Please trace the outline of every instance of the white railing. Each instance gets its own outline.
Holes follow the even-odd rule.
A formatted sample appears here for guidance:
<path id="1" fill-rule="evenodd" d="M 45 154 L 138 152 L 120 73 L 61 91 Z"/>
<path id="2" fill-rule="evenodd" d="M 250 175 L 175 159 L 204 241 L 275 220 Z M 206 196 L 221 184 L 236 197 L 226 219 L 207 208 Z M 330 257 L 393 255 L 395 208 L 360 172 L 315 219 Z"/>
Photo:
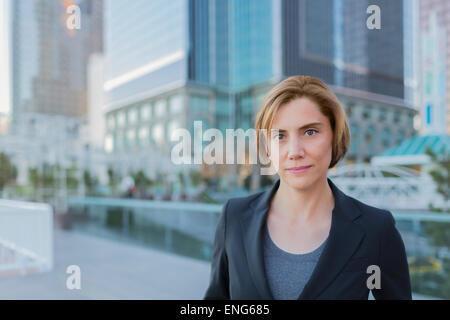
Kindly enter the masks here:
<path id="1" fill-rule="evenodd" d="M 0 200 L 0 276 L 19 274 L 23 275 L 32 273 L 50 271 L 53 267 L 53 210 L 48 204 L 5 200 Z"/>
<path id="2" fill-rule="evenodd" d="M 436 185 L 430 176 L 406 167 L 368 164 L 354 164 L 340 167 L 327 175 L 346 194 L 370 205 L 391 210 L 428 210 L 430 204 L 437 208 L 450 208 L 450 199 L 446 202 L 442 196 L 436 191 Z"/>

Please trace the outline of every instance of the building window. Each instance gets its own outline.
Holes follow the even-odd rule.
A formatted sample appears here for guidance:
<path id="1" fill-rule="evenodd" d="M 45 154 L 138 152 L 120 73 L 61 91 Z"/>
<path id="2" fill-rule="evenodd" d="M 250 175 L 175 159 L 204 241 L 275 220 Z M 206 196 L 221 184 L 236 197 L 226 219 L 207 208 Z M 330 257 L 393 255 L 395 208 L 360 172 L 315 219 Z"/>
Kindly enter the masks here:
<path id="1" fill-rule="evenodd" d="M 164 141 L 164 133 L 163 126 L 162 124 L 158 124 L 154 126 L 152 130 L 152 134 L 154 141 L 155 141 L 159 144 L 162 144 Z"/>
<path id="2" fill-rule="evenodd" d="M 433 77 L 431 72 L 427 72 L 426 75 L 426 84 L 425 82 L 426 90 L 426 94 L 431 95 L 432 91 L 432 83 Z"/>
<path id="3" fill-rule="evenodd" d="M 396 111 L 394 114 L 394 123 L 398 123 L 400 120 L 400 112 Z"/>
<path id="4" fill-rule="evenodd" d="M 141 146 L 146 146 L 148 141 L 148 130 L 149 132 L 148 128 L 144 127 L 140 127 L 138 135 L 139 135 L 139 142 Z"/>
<path id="5" fill-rule="evenodd" d="M 357 152 L 359 147 L 359 139 L 360 135 L 359 128 L 358 124 L 354 123 L 350 123 L 350 131 L 351 135 L 350 148 L 349 153 L 352 155 L 356 155 Z"/>
<path id="6" fill-rule="evenodd" d="M 385 108 L 381 108 L 380 110 L 379 117 L 379 121 L 386 121 L 387 116 L 386 115 L 386 110 Z"/>
<path id="7" fill-rule="evenodd" d="M 355 107 L 355 103 L 353 102 L 348 102 L 347 105 L 347 113 L 348 117 L 351 117 L 353 113 Z"/>
<path id="8" fill-rule="evenodd" d="M 133 146 L 135 142 L 135 136 L 136 138 L 135 130 L 133 129 L 129 129 L 127 132 L 127 139 L 128 145 Z"/>
<path id="9" fill-rule="evenodd" d="M 390 147 L 389 146 L 391 141 L 393 137 L 392 136 L 390 129 L 386 127 L 386 128 L 383 129 L 382 136 L 382 143 L 384 148 Z"/>
<path id="10" fill-rule="evenodd" d="M 376 142 L 376 131 L 374 126 L 372 125 L 370 125 L 367 130 L 365 136 L 365 140 L 367 144 L 368 152 L 371 155 L 373 155 L 375 151 Z"/>
<path id="11" fill-rule="evenodd" d="M 122 128 L 125 124 L 125 115 L 123 111 L 119 111 L 117 114 L 117 121 L 118 127 Z"/>
<path id="12" fill-rule="evenodd" d="M 190 99 L 190 109 L 194 112 L 208 113 L 209 111 L 209 98 L 206 96 L 196 95 L 192 95 Z"/>
<path id="13" fill-rule="evenodd" d="M 369 104 L 367 105 L 366 105 L 363 111 L 362 117 L 365 119 L 369 119 L 370 117 L 373 106 Z"/>
<path id="14" fill-rule="evenodd" d="M 180 95 L 175 95 L 170 98 L 170 109 L 172 114 L 178 114 L 183 112 L 183 97 Z"/>
<path id="15" fill-rule="evenodd" d="M 129 124 L 133 124 L 136 123 L 137 117 L 137 112 L 135 108 L 133 108 L 128 111 L 128 122 Z"/>
<path id="16" fill-rule="evenodd" d="M 426 106 L 426 123 L 427 125 L 431 124 L 431 110 L 432 106 L 430 104 Z"/>
<path id="17" fill-rule="evenodd" d="M 115 119 L 113 115 L 108 115 L 108 127 L 110 130 L 114 130 L 115 126 Z"/>
<path id="18" fill-rule="evenodd" d="M 118 150 L 119 148 L 119 150 L 123 148 L 124 144 L 123 137 L 123 133 L 120 131 L 119 131 L 116 136 L 115 147 L 116 145 Z"/>
<path id="19" fill-rule="evenodd" d="M 141 119 L 145 121 L 151 119 L 151 104 L 149 103 L 145 103 L 141 108 Z"/>
<path id="20" fill-rule="evenodd" d="M 112 135 L 109 134 L 105 136 L 104 147 L 105 152 L 109 153 L 113 151 L 114 149 L 114 143 Z"/>
<path id="21" fill-rule="evenodd" d="M 163 117 L 166 111 L 166 101 L 164 100 L 158 100 L 155 106 L 155 116 L 161 118 L 159 117 Z"/>
<path id="22" fill-rule="evenodd" d="M 252 97 L 248 96 L 249 97 L 244 97 L 241 101 L 241 110 L 242 114 L 247 115 L 252 115 L 253 113 Z"/>
<path id="23" fill-rule="evenodd" d="M 171 138 L 171 135 L 174 133 L 176 129 L 180 128 L 180 126 L 179 121 L 175 120 L 171 120 L 173 121 L 169 122 L 167 129 L 168 129 L 168 137 Z"/>

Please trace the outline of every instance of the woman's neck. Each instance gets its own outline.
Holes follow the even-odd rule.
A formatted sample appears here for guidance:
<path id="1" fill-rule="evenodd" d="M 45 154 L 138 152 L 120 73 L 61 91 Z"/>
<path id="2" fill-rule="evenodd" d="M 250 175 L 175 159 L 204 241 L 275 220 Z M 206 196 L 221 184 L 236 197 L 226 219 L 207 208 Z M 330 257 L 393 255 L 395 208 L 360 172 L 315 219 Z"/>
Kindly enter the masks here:
<path id="1" fill-rule="evenodd" d="M 325 215 L 329 215 L 334 207 L 334 196 L 330 187 L 326 179 L 319 181 L 307 189 L 300 190 L 292 187 L 280 180 L 280 185 L 271 203 L 271 210 L 278 216 L 288 220 L 291 224 L 299 223 L 305 225 L 319 220 Z"/>

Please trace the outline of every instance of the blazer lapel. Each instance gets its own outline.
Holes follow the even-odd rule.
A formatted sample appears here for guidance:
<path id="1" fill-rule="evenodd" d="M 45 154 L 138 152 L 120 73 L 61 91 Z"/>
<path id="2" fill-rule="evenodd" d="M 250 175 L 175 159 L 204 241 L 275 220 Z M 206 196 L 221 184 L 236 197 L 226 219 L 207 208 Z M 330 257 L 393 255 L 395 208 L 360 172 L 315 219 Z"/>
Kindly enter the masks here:
<path id="1" fill-rule="evenodd" d="M 358 247 L 366 233 L 356 224 L 351 222 L 361 215 L 359 208 L 354 205 L 353 201 L 340 190 L 334 184 L 328 177 L 327 179 L 329 184 L 333 192 L 335 199 L 335 206 L 332 212 L 332 222 L 328 240 L 325 246 L 313 272 L 298 299 L 315 299 L 334 279 L 342 269 Z"/>
<path id="2" fill-rule="evenodd" d="M 311 276 L 304 288 L 298 299 L 313 299 L 319 295 L 333 280 L 344 266 L 348 260 L 356 250 L 364 236 L 364 231 L 356 224 L 351 222 L 361 214 L 359 210 L 347 196 L 339 189 L 334 184 L 328 177 L 327 179 L 328 183 L 333 193 L 335 200 L 335 204 L 332 214 L 332 220 L 329 237 L 327 243 Z M 271 293 L 265 272 L 265 268 L 263 252 L 263 228 L 266 220 L 266 216 L 270 208 L 270 202 L 272 198 L 279 186 L 280 180 L 278 179 L 269 190 L 265 191 L 260 198 L 252 203 L 248 214 L 243 216 L 241 223 L 248 265 L 251 276 L 263 300 L 264 299 L 274 299 Z"/>
<path id="3" fill-rule="evenodd" d="M 257 202 L 252 202 L 248 214 L 243 216 L 241 223 L 248 265 L 249 270 L 254 283 L 258 290 L 262 299 L 265 300 L 274 300 L 266 277 L 263 252 L 263 229 L 266 216 L 270 208 L 270 200 L 278 188 L 280 181 L 278 180 L 269 190 L 265 191 Z"/>

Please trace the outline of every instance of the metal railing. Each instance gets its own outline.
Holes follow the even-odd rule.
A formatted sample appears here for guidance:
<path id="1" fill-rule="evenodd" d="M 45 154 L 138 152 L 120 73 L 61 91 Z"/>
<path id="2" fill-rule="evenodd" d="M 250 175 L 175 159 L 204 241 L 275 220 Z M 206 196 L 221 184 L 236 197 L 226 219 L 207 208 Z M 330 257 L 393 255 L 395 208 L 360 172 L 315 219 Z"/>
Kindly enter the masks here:
<path id="1" fill-rule="evenodd" d="M 53 267 L 53 212 L 51 207 L 47 204 L 5 200 L 0 200 L 0 276 L 12 275 L 19 274 L 23 275 L 32 273 L 50 271 Z"/>

